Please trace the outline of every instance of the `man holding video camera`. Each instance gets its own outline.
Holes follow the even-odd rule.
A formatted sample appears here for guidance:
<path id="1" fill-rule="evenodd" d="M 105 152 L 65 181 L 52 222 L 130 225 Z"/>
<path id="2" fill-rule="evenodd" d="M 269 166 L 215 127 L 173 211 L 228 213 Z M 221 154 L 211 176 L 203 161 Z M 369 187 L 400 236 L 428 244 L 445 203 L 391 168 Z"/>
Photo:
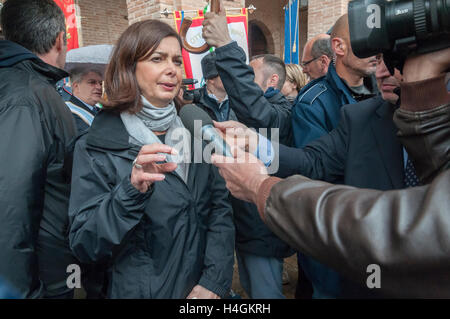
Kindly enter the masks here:
<path id="1" fill-rule="evenodd" d="M 378 265 L 381 270 L 381 287 L 379 292 L 387 296 L 410 297 L 449 297 L 450 281 L 448 270 L 450 263 L 448 252 L 450 245 L 449 237 L 450 183 L 449 163 L 450 135 L 450 97 L 446 87 L 445 76 L 450 67 L 450 44 L 448 31 L 429 33 L 440 47 L 427 48 L 425 35 L 416 40 L 417 45 L 414 51 L 397 51 L 405 41 L 383 50 L 390 66 L 403 67 L 402 104 L 395 117 L 401 139 L 413 161 L 421 180 L 431 185 L 399 191 L 384 192 L 372 190 L 359 190 L 351 187 L 334 185 L 310 180 L 301 176 L 296 176 L 282 180 L 259 173 L 265 168 L 260 164 L 216 164 L 227 182 L 227 186 L 234 196 L 257 204 L 262 218 L 271 229 L 283 239 L 304 253 L 335 269 L 363 286 L 367 283 L 369 265 Z M 350 15 L 357 14 L 366 19 L 360 11 Z M 431 53 L 417 55 L 423 51 Z M 248 153 L 240 156 L 252 157 Z M 221 160 L 214 155 L 215 162 Z M 437 6 L 438 1 L 431 1 Z"/>

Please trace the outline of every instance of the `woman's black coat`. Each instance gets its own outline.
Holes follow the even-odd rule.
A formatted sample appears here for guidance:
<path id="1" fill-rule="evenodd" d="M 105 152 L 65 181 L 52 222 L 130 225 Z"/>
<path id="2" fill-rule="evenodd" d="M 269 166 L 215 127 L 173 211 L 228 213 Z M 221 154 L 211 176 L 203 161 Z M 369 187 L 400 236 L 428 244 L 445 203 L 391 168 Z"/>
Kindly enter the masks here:
<path id="1" fill-rule="evenodd" d="M 234 260 L 234 230 L 231 208 L 225 183 L 214 166 L 206 163 L 191 164 L 187 184 L 175 173 L 167 173 L 164 181 L 154 183 L 151 191 L 142 194 L 131 185 L 130 180 L 133 159 L 137 156 L 140 148 L 129 143 L 129 136 L 118 114 L 102 111 L 95 119 L 88 133 L 77 142 L 75 149 L 70 210 L 71 225 L 70 232 L 70 246 L 76 256 L 84 263 L 108 262 L 109 283 L 107 295 L 111 298 L 186 298 L 194 286 L 198 284 L 223 297 L 227 295 L 231 286 Z"/>

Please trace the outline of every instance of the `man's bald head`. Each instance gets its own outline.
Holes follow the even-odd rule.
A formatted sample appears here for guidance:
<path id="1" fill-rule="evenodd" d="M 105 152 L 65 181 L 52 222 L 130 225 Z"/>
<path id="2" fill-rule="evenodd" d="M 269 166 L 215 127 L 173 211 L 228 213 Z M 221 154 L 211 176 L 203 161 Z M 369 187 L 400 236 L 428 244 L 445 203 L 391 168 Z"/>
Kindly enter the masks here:
<path id="1" fill-rule="evenodd" d="M 320 39 L 328 39 L 328 40 L 330 39 L 330 35 L 329 35 L 325 33 L 320 33 L 322 34 L 319 34 L 313 37 L 310 41 L 310 42 L 314 43 L 316 41 Z"/>
<path id="2" fill-rule="evenodd" d="M 312 39 L 311 54 L 314 57 L 318 57 L 322 55 L 326 55 L 331 61 L 333 58 L 333 52 L 331 48 L 330 35 L 326 34 L 319 34 Z"/>
<path id="3" fill-rule="evenodd" d="M 340 77 L 345 79 L 350 86 L 359 86 L 362 82 L 362 78 L 369 76 L 375 73 L 376 64 L 376 60 L 375 56 L 364 59 L 361 59 L 355 56 L 352 50 L 350 38 L 348 14 L 344 14 L 337 20 L 332 29 L 331 36 L 331 46 L 335 56 L 336 71 Z"/>
<path id="4" fill-rule="evenodd" d="M 326 34 L 319 34 L 314 37 L 307 42 L 304 48 L 303 52 L 302 61 L 301 65 L 303 68 L 304 73 L 308 75 L 311 79 L 315 79 L 325 75 L 327 72 L 329 64 L 333 57 L 333 52 L 330 45 L 330 36 Z"/>
<path id="5" fill-rule="evenodd" d="M 332 29 L 331 35 L 331 39 L 337 38 L 341 38 L 348 42 L 350 37 L 349 33 L 349 29 L 348 14 L 345 14 L 339 18 L 334 25 Z"/>

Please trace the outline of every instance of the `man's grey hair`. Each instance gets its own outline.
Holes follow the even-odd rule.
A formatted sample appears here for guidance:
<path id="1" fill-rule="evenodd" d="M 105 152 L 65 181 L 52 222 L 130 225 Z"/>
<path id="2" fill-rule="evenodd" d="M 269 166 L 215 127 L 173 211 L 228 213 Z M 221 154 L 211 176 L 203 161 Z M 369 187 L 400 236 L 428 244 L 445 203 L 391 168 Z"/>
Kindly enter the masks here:
<path id="1" fill-rule="evenodd" d="M 76 67 L 70 71 L 70 79 L 72 84 L 75 83 L 80 83 L 87 74 L 91 72 L 98 74 L 101 78 L 103 78 L 103 74 L 101 70 L 99 68 L 93 67 Z"/>
<path id="2" fill-rule="evenodd" d="M 63 12 L 53 0 L 8 0 L 4 3 L 0 14 L 0 18 L 2 30 L 5 39 L 16 43 L 39 55 L 48 53 L 55 44 L 58 35 L 64 31 L 64 39 L 66 42 L 65 29 L 66 31 L 65 18 Z"/>
<path id="3" fill-rule="evenodd" d="M 264 79 L 266 80 L 274 74 L 277 74 L 279 78 L 277 89 L 281 90 L 283 86 L 286 79 L 286 72 L 285 63 L 281 59 L 274 55 L 270 54 L 263 54 L 261 55 L 257 55 L 252 57 L 250 61 L 262 58 L 263 60 L 263 65 Z"/>
<path id="4" fill-rule="evenodd" d="M 317 58 L 323 55 L 325 55 L 332 60 L 334 56 L 334 52 L 332 50 L 331 46 L 331 42 L 329 38 L 320 38 L 315 41 L 312 46 L 311 51 L 311 55 L 313 58 Z"/>

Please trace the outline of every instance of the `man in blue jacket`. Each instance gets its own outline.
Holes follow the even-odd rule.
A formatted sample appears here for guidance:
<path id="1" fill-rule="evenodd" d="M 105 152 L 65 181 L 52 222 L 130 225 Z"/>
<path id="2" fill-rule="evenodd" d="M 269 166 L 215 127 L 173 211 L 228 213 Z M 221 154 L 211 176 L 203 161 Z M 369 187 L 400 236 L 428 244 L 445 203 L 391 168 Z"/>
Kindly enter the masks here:
<path id="1" fill-rule="evenodd" d="M 299 92 L 298 99 L 295 106 L 292 111 L 292 124 L 295 147 L 303 147 L 311 141 L 329 133 L 333 129 L 337 126 L 339 120 L 340 108 L 344 105 L 349 104 L 353 104 L 373 96 L 372 93 L 376 89 L 371 77 L 375 72 L 376 64 L 376 58 L 372 57 L 364 59 L 360 59 L 355 56 L 352 51 L 350 40 L 347 14 L 344 14 L 336 23 L 331 34 L 331 45 L 335 55 L 335 63 L 330 64 L 327 75 L 312 81 Z"/>
<path id="2" fill-rule="evenodd" d="M 255 128 L 279 129 L 279 142 L 290 145 L 291 141 L 291 106 L 287 99 L 280 92 L 286 78 L 285 67 L 283 61 L 272 55 L 255 56 L 247 66 L 245 52 L 230 38 L 224 12 L 220 15 L 210 13 L 206 14 L 204 23 L 203 36 L 207 43 L 216 47 L 216 67 L 229 98 L 231 107 L 239 121 L 250 127 Z M 233 211 L 236 230 L 236 254 L 238 259 L 240 282 L 250 298 L 284 298 L 282 290 L 282 281 L 283 259 L 293 254 L 293 250 L 270 231 L 260 219 L 256 206 L 247 202 L 232 198 Z"/>

